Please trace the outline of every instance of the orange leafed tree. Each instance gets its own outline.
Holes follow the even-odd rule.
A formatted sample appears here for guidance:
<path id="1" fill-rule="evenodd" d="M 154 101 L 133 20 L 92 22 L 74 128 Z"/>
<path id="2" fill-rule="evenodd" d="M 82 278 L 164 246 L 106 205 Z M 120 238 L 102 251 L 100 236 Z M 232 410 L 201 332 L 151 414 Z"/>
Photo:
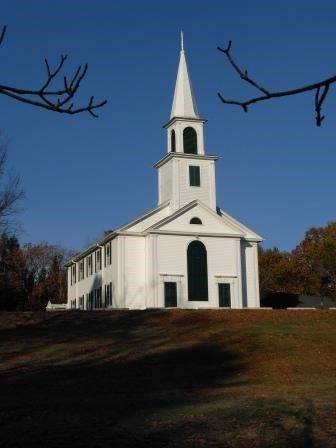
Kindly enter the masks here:
<path id="1" fill-rule="evenodd" d="M 63 302 L 66 298 L 66 273 L 64 264 L 69 255 L 68 251 L 56 245 L 49 244 L 45 241 L 37 244 L 26 243 L 22 248 L 22 251 L 25 262 L 26 275 L 27 281 L 30 285 L 29 291 L 27 292 L 26 301 L 29 307 L 44 307 L 49 300 Z"/>
<path id="2" fill-rule="evenodd" d="M 331 222 L 326 227 L 312 228 L 305 233 L 305 238 L 292 252 L 292 261 L 296 274 L 297 287 L 302 293 L 330 297 L 336 299 L 336 222 Z"/>
<path id="3" fill-rule="evenodd" d="M 44 309 L 49 300 L 61 302 L 66 300 L 66 271 L 64 267 L 64 262 L 71 256 L 70 252 L 58 246 L 49 244 L 45 242 L 34 244 L 28 243 L 21 247 L 16 237 L 3 233 L 0 237 L 0 309 L 14 310 L 15 309 Z"/>
<path id="4" fill-rule="evenodd" d="M 290 253 L 280 251 L 277 247 L 265 250 L 261 248 L 259 252 L 259 266 L 260 288 L 261 292 L 273 292 L 296 293 L 296 282 L 294 282 L 293 267 Z"/>
<path id="5" fill-rule="evenodd" d="M 259 253 L 259 263 L 260 289 L 262 293 L 269 292 L 303 294 L 329 297 L 336 299 L 336 222 L 331 222 L 326 227 L 310 228 L 305 234 L 304 239 L 300 242 L 296 248 L 289 253 L 280 251 L 276 248 L 264 250 L 262 248 Z"/>

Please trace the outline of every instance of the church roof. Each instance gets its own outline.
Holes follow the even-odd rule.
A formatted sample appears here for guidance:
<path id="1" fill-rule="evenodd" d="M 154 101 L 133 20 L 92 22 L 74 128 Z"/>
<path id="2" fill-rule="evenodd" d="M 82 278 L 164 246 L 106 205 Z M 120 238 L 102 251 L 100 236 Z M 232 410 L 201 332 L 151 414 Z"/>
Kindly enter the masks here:
<path id="1" fill-rule="evenodd" d="M 264 239 L 252 230 L 219 208 L 215 212 L 200 201 L 196 199 L 172 213 L 169 212 L 169 202 L 164 203 L 144 214 L 128 224 L 117 229 L 114 235 L 123 234 L 136 234 L 140 236 L 145 236 L 149 233 L 187 234 L 199 234 L 215 236 L 221 236 L 241 238 L 250 241 L 260 242 Z M 195 227 L 191 228 L 189 223 L 190 219 L 184 220 L 185 224 L 177 222 L 181 217 L 190 211 L 203 210 L 202 217 L 206 217 L 203 227 Z"/>
<path id="2" fill-rule="evenodd" d="M 77 262 L 110 240 L 120 235 L 132 235 L 145 236 L 151 233 L 167 233 L 172 235 L 181 234 L 193 234 L 223 237 L 223 236 L 230 237 L 241 238 L 247 241 L 262 242 L 263 238 L 252 230 L 218 207 L 216 212 L 212 210 L 200 201 L 196 199 L 172 213 L 169 212 L 169 201 L 166 202 L 148 211 L 134 220 L 122 226 L 108 234 L 104 239 L 76 255 L 73 259 L 68 261 L 64 266 L 68 267 Z M 204 228 L 196 226 L 191 230 L 188 219 L 187 226 L 178 224 L 177 228 L 175 224 L 181 216 L 196 208 L 202 209 L 209 218 Z M 216 226 L 216 221 L 219 226 Z"/>
<path id="3" fill-rule="evenodd" d="M 170 215 L 153 224 L 153 225 L 144 231 L 148 233 L 169 233 L 173 234 L 180 233 L 185 233 L 186 229 L 188 233 L 189 233 L 206 234 L 213 236 L 224 236 L 242 238 L 248 241 L 262 242 L 263 238 L 252 230 L 219 208 L 217 208 L 216 212 L 211 209 L 200 201 L 197 199 L 192 201 Z M 176 221 L 182 216 L 187 214 L 191 209 L 202 211 L 203 210 L 202 216 L 206 218 L 206 221 L 204 227 L 198 226 L 193 228 L 194 230 L 190 232 L 189 217 L 187 221 L 188 225 L 186 226 L 182 224 L 177 226 L 173 224 Z"/>
<path id="4" fill-rule="evenodd" d="M 181 47 L 179 64 L 176 82 L 173 102 L 170 119 L 175 117 L 184 118 L 199 118 L 195 98 L 193 92 L 191 81 L 189 74 L 184 50 L 183 41 L 183 35 L 181 32 Z"/>

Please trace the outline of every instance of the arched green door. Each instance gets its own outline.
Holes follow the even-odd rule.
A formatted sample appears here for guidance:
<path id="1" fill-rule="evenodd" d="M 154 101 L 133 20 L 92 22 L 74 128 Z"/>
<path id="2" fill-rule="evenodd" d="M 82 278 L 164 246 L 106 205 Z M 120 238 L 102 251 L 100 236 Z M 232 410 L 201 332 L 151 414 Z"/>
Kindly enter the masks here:
<path id="1" fill-rule="evenodd" d="M 208 284 L 207 261 L 207 252 L 205 247 L 203 243 L 199 241 L 194 241 L 189 244 L 187 251 L 187 258 L 188 280 L 188 301 L 208 301 Z"/>

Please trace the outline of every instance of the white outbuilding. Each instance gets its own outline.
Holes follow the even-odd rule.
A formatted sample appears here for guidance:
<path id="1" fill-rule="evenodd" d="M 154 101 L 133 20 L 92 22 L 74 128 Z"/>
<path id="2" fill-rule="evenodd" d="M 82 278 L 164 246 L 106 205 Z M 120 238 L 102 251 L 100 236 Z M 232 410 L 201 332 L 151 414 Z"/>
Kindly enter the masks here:
<path id="1" fill-rule="evenodd" d="M 78 255 L 68 263 L 68 300 L 67 307 L 87 310 L 117 308 L 139 309 L 164 307 L 197 308 L 227 307 L 235 308 L 260 307 L 258 271 L 258 243 L 263 240 L 259 235 L 229 215 L 217 206 L 216 195 L 215 163 L 219 156 L 205 154 L 203 128 L 206 120 L 199 116 L 188 70 L 182 42 L 174 96 L 170 119 L 164 126 L 167 131 L 167 153 L 154 165 L 158 173 L 158 206 L 133 221 L 105 235 L 104 239 Z"/>

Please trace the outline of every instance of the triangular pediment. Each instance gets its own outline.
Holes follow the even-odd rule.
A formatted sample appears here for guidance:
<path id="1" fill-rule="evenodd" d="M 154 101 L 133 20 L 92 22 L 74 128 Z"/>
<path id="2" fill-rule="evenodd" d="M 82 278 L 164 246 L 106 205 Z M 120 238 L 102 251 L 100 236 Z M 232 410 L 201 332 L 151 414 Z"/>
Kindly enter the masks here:
<path id="1" fill-rule="evenodd" d="M 261 237 L 226 213 L 220 210 L 215 212 L 199 201 L 195 200 L 145 230 L 146 232 L 161 233 L 180 233 L 184 234 L 195 233 L 200 234 L 224 236 L 250 239 L 257 241 L 262 241 Z M 202 224 L 195 224 L 191 222 L 200 220 Z"/>

